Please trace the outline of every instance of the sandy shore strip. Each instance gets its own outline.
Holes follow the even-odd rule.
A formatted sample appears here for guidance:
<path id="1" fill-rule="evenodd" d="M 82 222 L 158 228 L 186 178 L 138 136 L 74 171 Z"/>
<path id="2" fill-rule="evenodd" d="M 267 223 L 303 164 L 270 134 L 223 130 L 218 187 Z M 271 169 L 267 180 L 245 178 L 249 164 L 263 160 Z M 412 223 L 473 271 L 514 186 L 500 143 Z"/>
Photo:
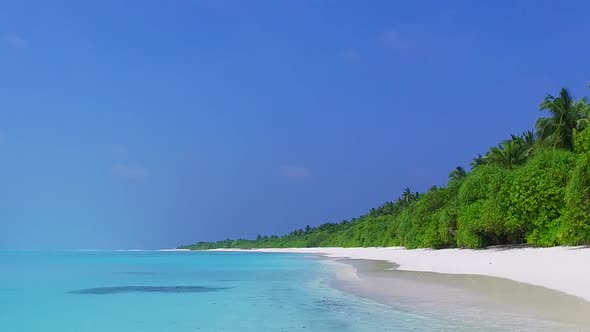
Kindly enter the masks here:
<path id="1" fill-rule="evenodd" d="M 519 248 L 511 248 L 501 247 L 476 250 L 464 249 L 444 249 L 440 250 L 426 249 L 407 249 L 400 247 L 390 248 L 306 248 L 272 249 L 257 249 L 248 251 L 284 253 L 295 253 L 318 254 L 333 258 L 342 258 L 386 261 L 398 265 L 398 270 L 446 273 L 451 274 L 483 275 L 503 278 L 548 288 L 579 297 L 590 302 L 590 248 L 586 247 Z"/>
<path id="2" fill-rule="evenodd" d="M 322 258 L 325 263 L 334 265 L 335 277 L 332 286 L 340 290 L 364 298 L 370 299 L 402 311 L 417 313 L 422 316 L 448 321 L 449 327 L 456 327 L 456 330 L 481 330 L 484 326 L 486 331 L 588 331 L 590 327 L 590 303 L 581 298 L 544 287 L 532 285 L 503 278 L 469 274 L 454 274 L 392 270 L 392 264 L 382 261 Z"/>

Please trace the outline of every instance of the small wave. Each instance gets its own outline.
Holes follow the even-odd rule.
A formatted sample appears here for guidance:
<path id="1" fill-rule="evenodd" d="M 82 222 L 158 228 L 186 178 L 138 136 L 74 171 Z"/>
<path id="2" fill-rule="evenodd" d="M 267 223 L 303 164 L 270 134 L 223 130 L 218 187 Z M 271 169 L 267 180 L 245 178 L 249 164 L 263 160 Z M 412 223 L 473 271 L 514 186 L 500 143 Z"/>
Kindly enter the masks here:
<path id="1" fill-rule="evenodd" d="M 229 289 L 228 287 L 217 287 L 195 286 L 115 286 L 113 287 L 102 287 L 92 288 L 70 291 L 69 293 L 75 294 L 92 295 L 116 294 L 127 293 L 195 293 L 214 292 Z"/>

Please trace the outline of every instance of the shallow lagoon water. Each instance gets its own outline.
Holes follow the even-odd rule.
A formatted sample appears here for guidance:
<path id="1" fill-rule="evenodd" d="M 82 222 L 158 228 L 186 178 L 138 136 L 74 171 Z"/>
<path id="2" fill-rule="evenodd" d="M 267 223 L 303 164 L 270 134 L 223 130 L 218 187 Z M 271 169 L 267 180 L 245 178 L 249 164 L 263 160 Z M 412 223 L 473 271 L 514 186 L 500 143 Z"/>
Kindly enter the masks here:
<path id="1" fill-rule="evenodd" d="M 0 252 L 0 331 L 281 331 L 506 331 L 521 330 L 552 331 L 587 330 L 585 322 L 574 325 L 555 323 L 554 318 L 580 319 L 588 305 L 549 290 L 495 278 L 476 276 L 463 276 L 401 271 L 384 271 L 379 262 L 344 260 L 344 264 L 305 255 L 238 252 Z M 534 309 L 530 302 L 542 304 L 549 301 L 552 306 L 542 305 L 540 311 L 528 312 L 522 309 Z M 521 303 L 514 298 L 519 294 L 527 301 Z M 358 269 L 360 279 L 350 272 Z"/>
<path id="2" fill-rule="evenodd" d="M 119 332 L 184 331 L 385 331 L 425 331 L 458 330 L 462 322 L 425 317 L 416 312 L 396 309 L 340 291 L 332 287 L 335 270 L 318 260 L 303 255 L 247 253 L 207 252 L 122 252 L 0 252 L 0 326 L 2 331 L 90 332 L 101 331 Z"/>

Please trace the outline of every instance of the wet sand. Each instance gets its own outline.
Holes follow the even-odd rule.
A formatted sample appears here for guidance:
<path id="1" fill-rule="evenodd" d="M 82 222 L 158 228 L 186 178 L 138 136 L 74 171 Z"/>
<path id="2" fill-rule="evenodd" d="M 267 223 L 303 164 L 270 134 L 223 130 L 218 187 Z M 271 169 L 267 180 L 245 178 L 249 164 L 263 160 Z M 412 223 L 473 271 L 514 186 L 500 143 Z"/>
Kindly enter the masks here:
<path id="1" fill-rule="evenodd" d="M 451 320 L 453 325 L 485 331 L 505 330 L 516 331 L 590 331 L 590 302 L 581 298 L 550 289 L 502 278 L 477 275 L 451 274 L 428 272 L 399 271 L 396 265 L 389 262 L 357 259 L 332 259 L 324 258 L 325 262 L 335 266 L 337 271 L 334 286 L 341 290 L 388 305 L 396 309 L 418 313 L 427 316 Z"/>

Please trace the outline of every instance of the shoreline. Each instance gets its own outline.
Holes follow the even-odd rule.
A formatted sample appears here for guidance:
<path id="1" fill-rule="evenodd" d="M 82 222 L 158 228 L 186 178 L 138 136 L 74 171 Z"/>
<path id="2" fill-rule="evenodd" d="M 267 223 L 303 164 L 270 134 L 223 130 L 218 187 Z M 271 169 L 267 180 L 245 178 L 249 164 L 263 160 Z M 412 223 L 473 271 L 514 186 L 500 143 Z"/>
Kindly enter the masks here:
<path id="1" fill-rule="evenodd" d="M 281 253 L 316 254 L 335 259 L 343 259 L 384 261 L 394 264 L 397 271 L 431 272 L 444 274 L 473 275 L 496 277 L 547 288 L 580 298 L 590 302 L 590 248 L 585 247 L 518 248 L 496 247 L 481 249 L 407 249 L 400 247 L 378 248 L 287 248 L 242 250 L 238 249 L 215 249 L 210 251 L 235 251 Z"/>
<path id="2" fill-rule="evenodd" d="M 394 309 L 414 313 L 444 321 L 450 319 L 449 324 L 460 322 L 459 327 L 470 327 L 475 330 L 485 327 L 490 330 L 509 330 L 562 331 L 583 330 L 590 326 L 590 318 L 587 314 L 590 310 L 590 302 L 543 287 L 518 282 L 502 278 L 479 275 L 465 275 L 397 270 L 390 262 L 369 260 L 322 258 L 323 262 L 330 265 L 335 271 L 335 278 L 331 286 L 342 291 L 386 305 Z"/>

